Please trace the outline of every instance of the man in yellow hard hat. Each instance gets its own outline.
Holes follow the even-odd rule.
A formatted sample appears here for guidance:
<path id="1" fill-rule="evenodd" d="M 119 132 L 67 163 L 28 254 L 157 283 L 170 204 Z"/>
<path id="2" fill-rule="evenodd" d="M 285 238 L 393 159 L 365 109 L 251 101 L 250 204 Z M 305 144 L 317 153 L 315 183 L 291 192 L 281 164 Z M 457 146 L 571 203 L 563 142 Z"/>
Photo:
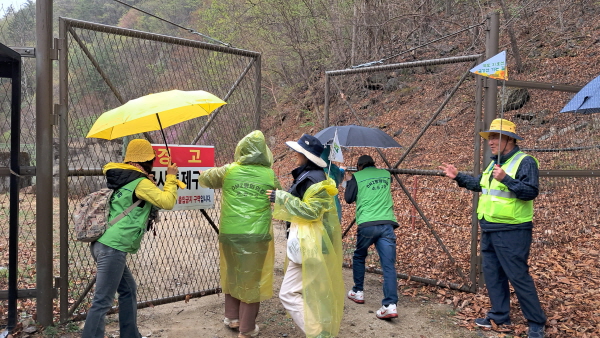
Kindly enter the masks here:
<path id="1" fill-rule="evenodd" d="M 488 130 L 479 133 L 487 140 L 492 153 L 492 161 L 482 174 L 476 178 L 459 172 L 455 166 L 445 163 L 440 167 L 446 176 L 456 181 L 459 186 L 473 191 L 482 192 L 477 210 L 481 231 L 481 252 L 483 260 L 483 272 L 492 307 L 484 318 L 475 319 L 475 324 L 482 327 L 492 327 L 492 321 L 498 325 L 510 323 L 510 297 L 509 280 L 512 285 L 518 298 L 520 306 L 529 326 L 528 338 L 543 338 L 545 323 L 547 318 L 541 307 L 533 279 L 529 273 L 528 260 L 532 238 L 533 201 L 539 194 L 539 172 L 537 159 L 520 151 L 516 140 L 523 140 L 516 132 L 516 124 L 504 119 L 494 119 Z"/>

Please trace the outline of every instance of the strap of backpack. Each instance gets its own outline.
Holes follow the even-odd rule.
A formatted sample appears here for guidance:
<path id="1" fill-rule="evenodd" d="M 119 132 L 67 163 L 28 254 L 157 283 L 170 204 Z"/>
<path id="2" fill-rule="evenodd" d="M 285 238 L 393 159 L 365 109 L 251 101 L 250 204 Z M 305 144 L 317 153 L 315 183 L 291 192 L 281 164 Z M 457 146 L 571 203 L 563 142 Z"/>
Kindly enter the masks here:
<path id="1" fill-rule="evenodd" d="M 111 226 L 115 224 L 130 213 L 132 210 L 140 204 L 142 200 L 140 199 L 138 199 L 138 200 L 125 210 L 109 222 L 108 225 Z"/>

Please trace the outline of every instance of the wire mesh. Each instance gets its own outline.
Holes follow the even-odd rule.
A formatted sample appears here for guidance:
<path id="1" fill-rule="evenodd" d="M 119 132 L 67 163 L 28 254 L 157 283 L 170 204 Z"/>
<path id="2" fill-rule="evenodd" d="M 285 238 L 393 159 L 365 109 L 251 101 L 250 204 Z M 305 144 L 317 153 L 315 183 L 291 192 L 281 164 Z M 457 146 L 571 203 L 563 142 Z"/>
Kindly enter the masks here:
<path id="1" fill-rule="evenodd" d="M 358 157 L 363 154 L 372 155 L 378 167 L 393 167 L 415 141 L 420 139 L 399 165 L 398 169 L 435 170 L 443 162 L 452 162 L 463 171 L 473 171 L 474 133 L 463 130 L 457 131 L 453 125 L 473 125 L 475 120 L 473 108 L 475 101 L 474 80 L 467 79 L 447 104 L 446 108 L 432 122 L 430 127 L 423 133 L 424 128 L 450 93 L 456 82 L 440 83 L 437 73 L 453 74 L 447 78 L 458 79 L 470 68 L 472 62 L 440 65 L 362 73 L 332 77 L 330 125 L 357 124 L 381 129 L 401 144 L 404 148 L 380 150 L 387 162 L 374 148 L 349 148 L 344 153 L 346 165 L 355 166 Z M 470 264 L 471 193 L 454 185 L 444 177 L 417 175 L 399 175 L 400 180 L 416 201 L 433 228 L 427 226 L 397 182 L 392 185 L 395 214 L 401 227 L 397 231 L 397 272 L 411 276 L 416 276 L 459 284 L 469 284 L 468 275 Z M 356 240 L 354 227 L 344 239 L 344 262 L 351 265 Z M 406 118 L 401 120 L 381 118 L 388 115 L 391 99 L 404 104 Z M 354 216 L 354 206 L 344 206 L 344 224 L 349 225 Z M 366 264 L 372 268 L 380 268 L 376 252 L 373 247 Z M 419 94 L 426 91 L 427 95 L 435 97 L 435 102 L 419 102 Z M 433 233 L 438 235 L 448 252 L 444 251 Z M 416 80 L 407 81 L 409 77 Z"/>
<path id="2" fill-rule="evenodd" d="M 397 232 L 397 273 L 459 284 L 469 283 L 468 272 L 471 268 L 470 260 L 472 254 L 470 243 L 471 231 L 472 193 L 456 186 L 454 182 L 439 175 L 438 166 L 443 162 L 454 164 L 460 171 L 473 172 L 475 159 L 482 162 L 483 158 L 474 156 L 475 144 L 479 137 L 476 133 L 475 101 L 476 83 L 473 77 L 468 77 L 438 116 L 433 116 L 459 79 L 472 66 L 471 62 L 401 69 L 390 69 L 353 74 L 332 76 L 330 88 L 330 125 L 358 124 L 383 129 L 405 148 L 396 150 L 390 149 L 382 151 L 392 166 L 399 164 L 399 169 L 408 169 L 423 172 L 415 175 L 400 175 L 400 180 L 420 206 L 432 227 L 425 223 L 398 184 L 393 185 L 394 209 L 401 227 Z M 584 238 L 594 238 L 599 220 L 597 196 L 598 177 L 547 177 L 544 171 L 567 170 L 578 172 L 598 169 L 599 163 L 600 140 L 598 136 L 600 118 L 595 115 L 559 114 L 560 110 L 573 94 L 533 89 L 516 91 L 512 88 L 498 88 L 498 115 L 515 122 L 519 133 L 526 140 L 518 142 L 520 147 L 540 161 L 540 194 L 535 205 L 533 256 L 560 243 L 574 243 Z M 387 167 L 377 150 L 366 148 L 348 148 L 344 155 L 346 165 L 355 166 L 358 155 L 367 154 L 374 158 L 378 167 Z M 351 264 L 356 240 L 354 228 L 344 239 L 344 263 Z M 387 119 L 393 99 L 395 107 L 401 105 L 403 119 Z M 345 205 L 343 224 L 349 225 L 354 216 L 354 207 Z M 367 267 L 379 268 L 378 258 L 374 248 L 367 260 Z M 446 253 L 434 235 L 439 237 L 450 254 Z M 414 144 L 414 148 L 406 154 L 407 148 Z M 421 100 L 424 96 L 435 99 Z M 435 76 L 444 72 L 444 77 Z M 571 172 L 562 175 L 577 175 Z"/>
<path id="3" fill-rule="evenodd" d="M 19 199 L 18 250 L 17 289 L 34 289 L 36 272 L 35 227 L 35 191 L 32 187 L 35 183 L 35 178 L 30 176 L 24 176 L 19 179 L 19 185 L 21 189 Z M 22 58 L 21 79 L 21 85 L 20 166 L 34 166 L 36 157 L 35 146 L 35 69 L 36 63 L 34 58 Z M 0 5 L 0 40 L 5 45 L 12 47 L 30 47 L 35 44 L 35 37 L 34 30 L 30 28 L 35 26 L 35 2 L 25 4 L 19 8 L 12 6 Z M 10 205 L 9 198 L 9 176 L 0 176 L 0 252 L 4 253 L 0 257 L 0 290 L 8 290 L 8 253 Z M 0 167 L 8 167 L 10 162 L 11 116 L 11 95 L 12 85 L 10 79 L 0 78 L 0 150 L 1 156 Z M 29 310 L 35 307 L 30 305 L 35 303 L 35 299 L 18 299 L 17 304 L 18 318 L 29 318 L 32 314 Z M 8 302 L 0 299 L 0 323 L 4 323 L 7 317 L 6 309 Z"/>
<path id="4" fill-rule="evenodd" d="M 106 184 L 103 176 L 77 176 L 77 169 L 99 170 L 106 162 L 121 162 L 125 145 L 124 139 L 111 141 L 84 138 L 93 123 L 100 114 L 135 98 L 152 93 L 174 89 L 187 90 L 204 90 L 224 99 L 228 104 L 212 114 L 165 128 L 166 141 L 170 144 L 214 145 L 215 149 L 215 166 L 232 162 L 236 143 L 256 126 L 257 96 L 256 58 L 259 54 L 250 52 L 244 53 L 235 50 L 203 48 L 193 41 L 143 33 L 67 20 L 69 102 L 68 115 L 68 139 L 69 145 L 68 166 L 70 171 L 68 195 L 70 214 L 80 198 Z M 158 304 L 166 300 L 210 290 L 219 290 L 218 242 L 216 233 L 199 210 L 163 211 L 155 234 L 147 233 L 138 254 L 129 255 L 129 264 L 138 284 L 138 301 Z M 85 288 L 94 277 L 95 267 L 87 245 L 71 240 L 70 245 L 69 300 L 84 298 L 76 313 L 84 313 L 91 303 L 91 295 L 84 295 Z M 206 210 L 208 216 L 218 225 L 219 217 L 220 191 L 215 191 L 216 208 Z M 159 131 L 125 138 L 147 138 L 154 143 L 164 143 Z"/>

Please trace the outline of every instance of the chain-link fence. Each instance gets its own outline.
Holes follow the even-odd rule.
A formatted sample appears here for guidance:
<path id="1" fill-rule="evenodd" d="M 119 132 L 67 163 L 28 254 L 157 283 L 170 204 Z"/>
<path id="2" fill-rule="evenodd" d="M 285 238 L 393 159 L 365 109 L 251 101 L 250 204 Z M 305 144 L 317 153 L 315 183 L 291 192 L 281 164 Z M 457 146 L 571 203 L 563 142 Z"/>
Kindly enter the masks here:
<path id="1" fill-rule="evenodd" d="M 71 214 L 80 198 L 106 184 L 99 168 L 108 162 L 121 162 L 127 139 L 146 138 L 153 143 L 163 143 L 160 132 L 152 132 L 112 141 L 85 138 L 86 133 L 99 115 L 132 99 L 148 94 L 172 89 L 189 90 L 205 90 L 225 100 L 228 104 L 210 115 L 181 123 L 164 130 L 168 144 L 215 145 L 215 165 L 219 166 L 232 161 L 236 144 L 242 137 L 258 126 L 260 70 L 260 57 L 258 53 L 182 39 L 67 19 L 61 19 L 61 29 L 64 46 L 61 50 L 68 80 L 68 116 L 61 131 L 61 141 L 68 143 L 66 162 L 66 174 L 60 177 L 68 179 L 68 190 L 60 196 L 68 201 L 65 220 L 71 229 Z M 199 210 L 186 210 L 163 212 L 155 234 L 148 233 L 138 254 L 129 256 L 129 264 L 138 284 L 138 301 L 146 306 L 219 292 L 217 235 L 210 222 L 218 223 L 220 194 L 216 192 L 216 206 L 204 214 Z M 85 313 L 92 299 L 89 290 L 93 283 L 95 266 L 86 244 L 69 239 L 69 256 L 68 295 L 61 294 L 71 305 L 68 313 Z"/>
<path id="2" fill-rule="evenodd" d="M 401 183 L 395 182 L 392 186 L 395 214 L 401 227 L 397 232 L 397 272 L 418 279 L 433 281 L 438 284 L 453 284 L 458 288 L 468 289 L 470 285 L 469 274 L 471 263 L 471 232 L 470 209 L 473 194 L 450 183 L 447 178 L 440 177 L 437 168 L 443 162 L 455 163 L 463 171 L 473 172 L 474 130 L 456 130 L 454 126 L 472 126 L 475 122 L 476 87 L 473 78 L 464 77 L 479 55 L 465 57 L 450 58 L 403 64 L 399 67 L 389 66 L 370 67 L 363 71 L 345 75 L 330 72 L 331 107 L 329 113 L 330 125 L 341 125 L 354 124 L 380 128 L 399 142 L 404 147 L 394 149 L 350 148 L 344 153 L 346 165 L 355 166 L 357 158 L 363 154 L 372 155 L 378 167 L 394 167 L 399 164 L 398 169 L 415 171 L 413 175 L 398 175 Z M 404 120 L 381 120 L 388 112 L 391 100 L 409 102 L 414 102 Z M 344 239 L 345 263 L 351 266 L 353 249 L 356 243 L 355 228 L 351 228 Z M 438 93 L 436 102 L 418 102 L 419 93 L 424 91 Z M 345 206 L 343 224 L 349 225 L 354 215 L 354 206 Z M 366 265 L 375 271 L 379 268 L 377 255 L 370 255 Z M 436 74 L 443 73 L 449 76 L 443 78 L 461 79 L 442 84 Z M 418 205 L 418 209 L 413 205 L 405 193 L 405 188 Z M 421 212 L 426 216 L 427 222 L 422 221 Z"/>
<path id="3" fill-rule="evenodd" d="M 35 5 L 27 4 L 20 9 L 0 5 L 0 40 L 5 45 L 22 51 L 21 78 L 21 91 L 19 136 L 21 144 L 19 151 L 19 164 L 22 168 L 35 166 L 36 153 L 35 148 L 35 70 L 36 60 L 32 58 L 35 39 L 33 31 L 29 25 L 35 26 Z M 32 171 L 27 173 L 23 169 L 18 180 L 20 189 L 17 208 L 18 212 L 18 254 L 16 260 L 18 264 L 16 271 L 17 276 L 17 289 L 24 290 L 35 289 L 36 264 L 35 229 L 35 192 L 33 186 L 35 179 L 32 175 Z M 4 295 L 8 288 L 9 234 L 10 205 L 9 188 L 10 174 L 0 176 L 0 253 L 0 293 Z M 13 123 L 11 116 L 11 94 L 13 85 L 9 78 L 0 78 L 0 167 L 6 168 L 10 167 L 11 138 Z M 23 297 L 17 300 L 18 316 L 25 318 L 32 315 L 28 310 L 32 308 L 31 304 L 35 304 L 35 299 Z M 0 301 L 0 323 L 4 322 L 8 315 L 8 300 L 3 296 Z M 23 45 L 32 41 L 32 45 Z"/>
<path id="4" fill-rule="evenodd" d="M 455 182 L 443 176 L 438 166 L 444 162 L 454 164 L 461 171 L 472 174 L 484 169 L 476 166 L 483 161 L 481 137 L 476 132 L 488 128 L 482 122 L 482 98 L 476 95 L 482 89 L 481 78 L 469 76 L 459 85 L 461 77 L 473 66 L 471 62 L 424 65 L 414 61 L 414 66 L 398 67 L 391 65 L 365 68 L 362 72 L 347 70 L 329 72 L 329 125 L 355 124 L 380 128 L 396 139 L 405 148 L 381 151 L 392 167 L 396 166 L 400 182 L 393 185 L 394 209 L 401 227 L 397 231 L 397 273 L 405 278 L 463 289 L 475 290 L 479 269 L 477 229 L 472 227 L 472 207 L 477 200 L 471 192 L 457 186 Z M 525 138 L 517 145 L 540 161 L 540 193 L 535 202 L 534 237 L 531 253 L 532 272 L 541 286 L 541 299 L 561 273 L 583 276 L 584 272 L 577 272 L 576 264 L 598 266 L 598 262 L 583 258 L 583 252 L 598 253 L 597 237 L 600 214 L 598 207 L 600 137 L 600 116 L 559 112 L 575 91 L 575 87 L 566 92 L 532 89 L 535 84 L 528 89 L 498 86 L 497 114 L 516 123 L 518 134 Z M 373 156 L 378 167 L 389 167 L 376 150 L 367 148 L 350 148 L 344 153 L 346 165 L 355 166 L 357 157 L 365 153 Z M 600 285 L 597 277 L 573 278 L 570 289 L 585 293 L 591 298 Z M 354 227 L 344 239 L 344 263 L 351 265 L 356 240 Z M 554 259 L 547 256 L 549 251 L 558 252 L 567 259 L 573 260 L 572 271 L 566 271 L 552 263 Z M 392 108 L 392 99 L 396 108 L 399 102 L 404 110 L 402 120 L 385 118 Z M 354 216 L 354 206 L 344 206 L 344 224 L 348 227 Z M 375 271 L 380 267 L 374 248 L 367 261 L 368 267 Z M 548 307 L 560 304 L 548 295 Z M 423 92 L 436 100 L 419 100 Z M 418 209 L 411 203 L 405 191 L 417 202 Z M 581 309 L 593 306 L 584 300 Z"/>

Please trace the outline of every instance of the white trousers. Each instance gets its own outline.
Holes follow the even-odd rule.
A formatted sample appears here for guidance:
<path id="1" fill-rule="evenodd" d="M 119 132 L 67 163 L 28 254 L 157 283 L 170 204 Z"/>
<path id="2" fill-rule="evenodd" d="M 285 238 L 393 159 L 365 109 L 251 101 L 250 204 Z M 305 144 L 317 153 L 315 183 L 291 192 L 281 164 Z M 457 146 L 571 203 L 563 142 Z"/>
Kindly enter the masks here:
<path id="1" fill-rule="evenodd" d="M 302 265 L 289 260 L 289 263 L 281 287 L 279 295 L 280 301 L 295 323 L 307 336 L 314 337 L 320 334 L 323 329 L 318 319 L 314 317 L 313 312 L 308 309 L 307 314 L 309 317 L 306 324 L 304 315 L 305 315 L 304 303 L 302 289 L 303 284 L 302 273 Z M 310 283 L 311 279 L 305 282 Z"/>
<path id="2" fill-rule="evenodd" d="M 279 297 L 282 304 L 293 320 L 296 325 L 305 333 L 304 312 L 304 307 L 302 291 L 302 265 L 289 260 L 288 265 L 280 290 Z"/>

